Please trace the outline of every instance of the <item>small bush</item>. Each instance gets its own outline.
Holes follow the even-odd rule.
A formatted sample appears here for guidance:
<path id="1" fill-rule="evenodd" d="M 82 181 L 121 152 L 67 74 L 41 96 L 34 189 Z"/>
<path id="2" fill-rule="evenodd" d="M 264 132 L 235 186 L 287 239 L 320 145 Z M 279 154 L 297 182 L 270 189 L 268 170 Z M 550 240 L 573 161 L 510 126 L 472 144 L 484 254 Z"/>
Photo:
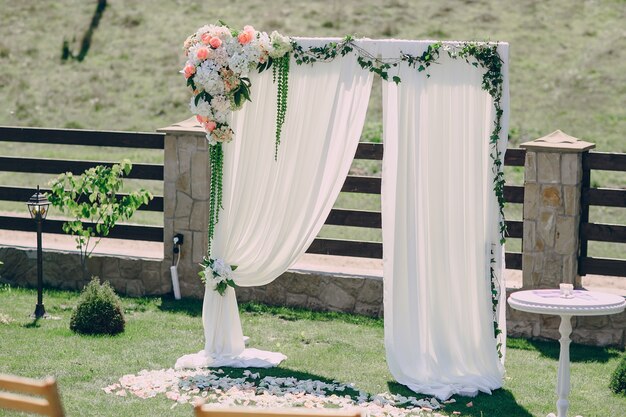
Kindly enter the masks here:
<path id="1" fill-rule="evenodd" d="M 626 395 L 626 356 L 624 356 L 613 373 L 611 379 L 609 386 L 612 391 L 618 394 Z"/>
<path id="2" fill-rule="evenodd" d="M 124 331 L 125 321 L 122 310 L 120 300 L 108 282 L 106 282 L 101 285 L 98 278 L 94 278 L 82 291 L 78 304 L 71 317 L 70 324 L 70 329 L 77 333 L 83 334 L 104 335 L 102 334 L 115 335 Z"/>

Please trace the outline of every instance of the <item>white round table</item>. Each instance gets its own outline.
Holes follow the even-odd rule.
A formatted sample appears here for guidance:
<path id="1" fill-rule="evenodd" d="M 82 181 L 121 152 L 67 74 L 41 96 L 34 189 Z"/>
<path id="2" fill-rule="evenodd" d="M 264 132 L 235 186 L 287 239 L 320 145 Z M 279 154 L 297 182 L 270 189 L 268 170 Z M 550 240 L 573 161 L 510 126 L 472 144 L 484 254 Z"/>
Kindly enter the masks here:
<path id="1" fill-rule="evenodd" d="M 543 314 L 559 315 L 561 319 L 559 330 L 561 336 L 560 343 L 559 368 L 557 378 L 557 417 L 566 417 L 569 404 L 567 398 L 570 391 L 570 359 L 569 355 L 570 335 L 572 330 L 571 321 L 571 316 L 586 316 L 616 314 L 622 312 L 626 307 L 626 300 L 621 296 L 590 291 L 575 290 L 570 297 L 563 297 L 559 289 L 547 289 L 545 290 L 528 290 L 515 292 L 508 298 L 508 302 L 511 307 L 521 311 Z"/>

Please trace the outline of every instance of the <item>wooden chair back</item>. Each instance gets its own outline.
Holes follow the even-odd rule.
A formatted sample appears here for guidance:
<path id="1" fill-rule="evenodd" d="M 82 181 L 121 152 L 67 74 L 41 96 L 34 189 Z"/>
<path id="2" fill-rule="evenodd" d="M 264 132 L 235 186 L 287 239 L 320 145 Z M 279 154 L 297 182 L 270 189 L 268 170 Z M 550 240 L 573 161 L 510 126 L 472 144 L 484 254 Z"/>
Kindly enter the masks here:
<path id="1" fill-rule="evenodd" d="M 259 417 L 362 417 L 362 412 L 359 410 L 324 410 L 302 409 L 297 408 L 289 409 L 271 409 L 249 408 L 218 408 L 210 407 L 206 405 L 199 404 L 195 406 L 195 417 L 250 417 L 254 416 Z"/>
<path id="2" fill-rule="evenodd" d="M 51 417 L 64 417 L 64 412 L 61 403 L 59 393 L 56 382 L 54 378 L 48 378 L 41 380 L 19 377 L 11 375 L 0 374 L 0 408 L 15 410 L 43 415 Z"/>

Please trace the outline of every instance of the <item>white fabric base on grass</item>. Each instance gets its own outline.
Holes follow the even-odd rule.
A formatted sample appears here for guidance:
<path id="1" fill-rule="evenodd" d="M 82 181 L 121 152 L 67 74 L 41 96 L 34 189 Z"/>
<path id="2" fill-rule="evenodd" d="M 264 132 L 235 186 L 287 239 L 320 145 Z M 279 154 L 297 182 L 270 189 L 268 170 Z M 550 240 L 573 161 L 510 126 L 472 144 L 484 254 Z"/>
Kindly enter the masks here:
<path id="1" fill-rule="evenodd" d="M 246 348 L 240 355 L 229 357 L 230 356 L 213 357 L 202 350 L 195 354 L 184 355 L 176 361 L 175 369 L 191 369 L 213 367 L 255 368 L 267 368 L 274 367 L 278 365 L 287 358 L 283 353 L 266 351 L 253 348 Z"/>

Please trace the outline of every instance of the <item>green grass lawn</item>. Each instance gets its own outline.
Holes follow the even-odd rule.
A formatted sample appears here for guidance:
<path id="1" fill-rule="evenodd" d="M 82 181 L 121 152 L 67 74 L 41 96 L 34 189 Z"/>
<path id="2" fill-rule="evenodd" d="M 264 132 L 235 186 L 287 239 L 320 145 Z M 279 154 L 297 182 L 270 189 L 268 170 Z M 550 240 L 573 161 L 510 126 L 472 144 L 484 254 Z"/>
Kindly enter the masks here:
<path id="1" fill-rule="evenodd" d="M 89 337 L 73 334 L 69 329 L 69 317 L 78 297 L 78 293 L 48 290 L 43 294 L 47 312 L 60 319 L 34 321 L 27 316 L 34 310 L 36 291 L 5 286 L 0 288 L 0 372 L 36 377 L 52 375 L 58 378 L 65 408 L 69 416 L 192 416 L 191 406 L 182 405 L 170 410 L 173 403 L 162 395 L 144 400 L 132 396 L 120 397 L 104 393 L 102 389 L 126 374 L 133 374 L 144 369 L 153 370 L 172 367 L 178 356 L 202 350 L 201 302 L 192 300 L 175 301 L 167 298 L 123 298 L 127 321 L 127 332 L 115 337 Z M 280 367 L 269 370 L 260 370 L 261 375 L 289 376 L 355 383 L 356 387 L 373 394 L 387 391 L 411 396 L 410 391 L 395 383 L 386 366 L 384 349 L 382 320 L 334 313 L 315 313 L 307 311 L 246 304 L 241 307 L 244 331 L 253 347 L 283 352 L 289 357 Z M 499 416 L 515 417 L 544 416 L 555 409 L 555 383 L 558 355 L 558 343 L 509 339 L 506 364 L 507 374 L 504 387 L 490 395 L 481 394 L 473 399 L 456 397 L 457 403 L 446 406 L 445 412 L 461 411 L 462 415 L 478 417 Z M 626 408 L 626 398 L 614 395 L 608 388 L 609 378 L 623 353 L 615 349 L 571 345 L 572 371 L 571 415 L 596 416 L 621 416 Z M 11 415 L 0 410 L 0 416 Z M 465 407 L 470 400 L 474 407 Z"/>

